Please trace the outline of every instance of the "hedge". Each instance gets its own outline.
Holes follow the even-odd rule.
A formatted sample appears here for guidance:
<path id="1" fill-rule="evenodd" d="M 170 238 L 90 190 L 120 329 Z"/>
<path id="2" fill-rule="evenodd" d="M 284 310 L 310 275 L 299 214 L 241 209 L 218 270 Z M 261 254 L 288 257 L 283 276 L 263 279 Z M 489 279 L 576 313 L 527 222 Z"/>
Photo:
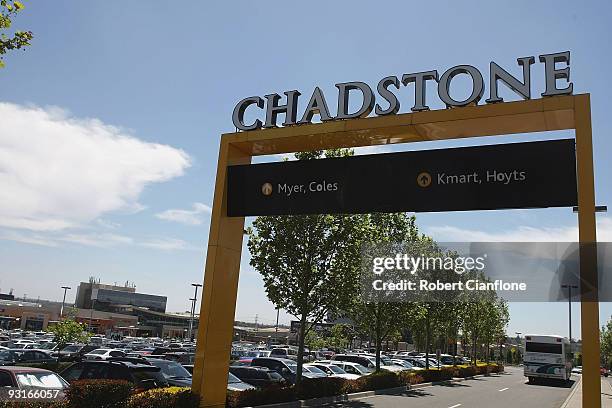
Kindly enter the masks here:
<path id="1" fill-rule="evenodd" d="M 84 380 L 74 381 L 67 390 L 66 395 L 67 403 L 68 408 L 120 408 L 127 407 L 127 404 L 133 392 L 133 386 L 130 382 L 117 380 L 105 380 L 97 379 L 95 380 Z"/>
<path id="2" fill-rule="evenodd" d="M 149 390 L 132 396 L 127 404 L 127 408 L 198 408 L 200 400 L 195 394 L 192 394 L 190 388 L 176 387 L 169 387 Z"/>
<path id="3" fill-rule="evenodd" d="M 503 366 L 494 364 L 485 366 L 463 366 L 434 368 L 412 372 L 407 371 L 396 373 L 384 370 L 367 375 L 355 380 L 348 380 L 336 378 L 303 379 L 300 387 L 290 386 L 274 386 L 239 392 L 228 391 L 226 407 L 235 408 L 287 402 L 296 400 L 335 396 L 351 393 L 384 389 L 429 382 L 447 381 L 455 377 L 468 377 L 479 374 L 503 371 Z"/>

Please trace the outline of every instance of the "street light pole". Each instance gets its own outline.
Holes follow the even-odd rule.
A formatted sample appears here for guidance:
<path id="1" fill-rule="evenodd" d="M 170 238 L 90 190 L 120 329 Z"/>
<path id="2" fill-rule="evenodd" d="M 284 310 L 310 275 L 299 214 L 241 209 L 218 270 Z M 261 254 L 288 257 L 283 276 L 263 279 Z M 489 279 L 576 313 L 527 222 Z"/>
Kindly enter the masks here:
<path id="1" fill-rule="evenodd" d="M 67 290 L 70 290 L 71 288 L 67 286 L 63 286 L 60 288 L 64 289 L 64 292 L 63 299 L 60 311 L 60 320 L 62 319 L 63 315 L 64 308 L 65 304 Z"/>
<path id="2" fill-rule="evenodd" d="M 193 324 L 194 314 L 195 308 L 196 298 L 190 298 L 191 303 L 190 316 L 188 333 L 187 337 L 190 341 L 192 336 Z"/>
<path id="3" fill-rule="evenodd" d="M 570 350 L 572 349 L 571 345 L 572 341 L 572 322 L 571 317 L 572 313 L 571 306 L 572 299 L 571 295 L 572 291 L 572 288 L 577 289 L 579 289 L 577 285 L 564 284 L 566 285 L 561 285 L 562 288 L 567 288 L 568 290 L 568 300 L 569 322 L 569 332 Z"/>
<path id="4" fill-rule="evenodd" d="M 198 288 L 203 286 L 202 285 L 202 284 L 197 283 L 193 283 L 190 285 L 194 286 L 195 290 L 191 312 L 190 322 L 189 333 L 189 337 L 190 341 L 191 341 L 193 337 L 193 332 L 192 334 L 193 328 L 193 324 L 194 320 L 195 310 L 197 299 Z"/>
<path id="5" fill-rule="evenodd" d="M 519 341 L 518 348 L 518 364 L 522 363 L 521 362 L 521 358 L 522 356 L 521 354 L 521 350 L 522 342 L 520 336 L 523 333 L 521 332 L 515 332 L 515 333 L 517 336 Z"/>

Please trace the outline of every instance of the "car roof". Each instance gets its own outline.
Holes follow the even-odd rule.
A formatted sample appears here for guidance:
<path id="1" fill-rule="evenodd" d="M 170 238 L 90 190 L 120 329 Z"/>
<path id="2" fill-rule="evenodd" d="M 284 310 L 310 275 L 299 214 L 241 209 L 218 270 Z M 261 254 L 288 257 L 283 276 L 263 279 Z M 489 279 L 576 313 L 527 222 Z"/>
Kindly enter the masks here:
<path id="1" fill-rule="evenodd" d="M 129 361 L 90 361 L 86 360 L 75 364 L 105 364 L 110 365 L 114 364 L 116 365 L 118 364 L 123 365 L 129 368 L 142 368 L 155 369 L 159 370 L 159 367 L 154 366 L 152 365 L 140 363 L 136 363 Z"/>
<path id="2" fill-rule="evenodd" d="M 40 368 L 29 367 L 15 366 L 0 366 L 0 371 L 7 371 L 15 373 L 24 372 L 42 372 L 47 373 L 52 372 L 52 371 Z"/>
<path id="3" fill-rule="evenodd" d="M 280 362 L 296 364 L 297 363 L 293 360 L 284 358 L 270 357 L 256 357 L 258 358 L 253 358 L 252 361 L 259 360 L 269 360 L 280 361 Z"/>

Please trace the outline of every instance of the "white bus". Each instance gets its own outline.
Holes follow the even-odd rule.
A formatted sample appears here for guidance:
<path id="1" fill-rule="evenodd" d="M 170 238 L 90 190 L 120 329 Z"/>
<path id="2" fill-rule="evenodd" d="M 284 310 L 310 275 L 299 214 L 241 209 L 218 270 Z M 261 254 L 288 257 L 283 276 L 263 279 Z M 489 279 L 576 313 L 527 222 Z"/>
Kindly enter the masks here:
<path id="1" fill-rule="evenodd" d="M 528 377 L 530 383 L 534 382 L 538 379 L 555 379 L 569 382 L 571 374 L 573 355 L 570 348 L 570 343 L 568 339 L 562 336 L 546 335 L 525 335 L 525 351 L 523 360 L 524 364 L 524 376 Z"/>

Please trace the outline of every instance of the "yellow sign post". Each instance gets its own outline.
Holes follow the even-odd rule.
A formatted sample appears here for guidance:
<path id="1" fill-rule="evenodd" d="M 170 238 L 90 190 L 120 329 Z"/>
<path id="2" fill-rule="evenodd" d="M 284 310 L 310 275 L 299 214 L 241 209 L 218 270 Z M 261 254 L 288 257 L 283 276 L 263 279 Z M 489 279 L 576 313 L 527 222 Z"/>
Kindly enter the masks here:
<path id="1" fill-rule="evenodd" d="M 582 94 L 486 105 L 318 123 L 224 134 L 221 138 L 204 280 L 192 390 L 202 397 L 202 407 L 225 407 L 229 356 L 231 349 L 244 226 L 244 217 L 228 217 L 226 209 L 227 193 L 227 165 L 249 164 L 253 156 L 266 155 L 335 148 L 345 148 L 425 141 L 575 129 L 578 185 L 578 214 L 581 279 L 597 285 L 595 205 L 592 142 L 589 94 Z M 581 313 L 583 360 L 583 407 L 600 408 L 599 339 L 599 311 L 596 292 L 588 299 L 582 294 Z"/>

